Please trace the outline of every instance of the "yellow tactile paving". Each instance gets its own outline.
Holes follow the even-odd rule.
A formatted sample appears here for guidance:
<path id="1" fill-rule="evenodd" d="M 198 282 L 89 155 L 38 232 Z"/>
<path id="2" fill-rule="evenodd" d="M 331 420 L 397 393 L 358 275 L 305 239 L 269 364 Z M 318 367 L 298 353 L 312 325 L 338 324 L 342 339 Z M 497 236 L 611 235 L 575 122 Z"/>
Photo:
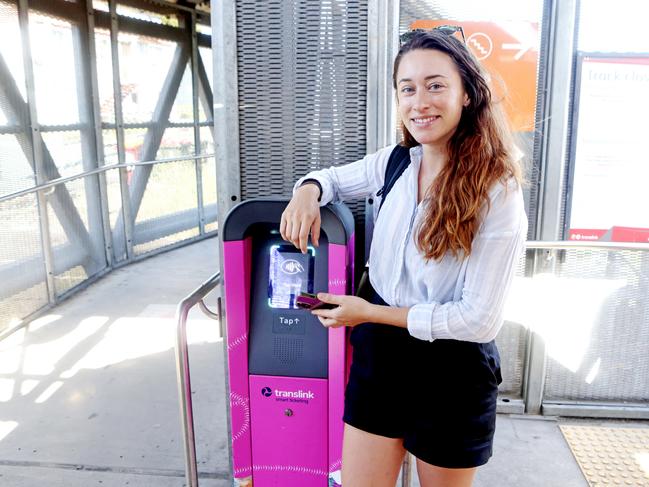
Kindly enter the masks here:
<path id="1" fill-rule="evenodd" d="M 586 479 L 591 487 L 649 487 L 649 428 L 618 428 L 578 425 L 560 425 L 561 430 Z"/>

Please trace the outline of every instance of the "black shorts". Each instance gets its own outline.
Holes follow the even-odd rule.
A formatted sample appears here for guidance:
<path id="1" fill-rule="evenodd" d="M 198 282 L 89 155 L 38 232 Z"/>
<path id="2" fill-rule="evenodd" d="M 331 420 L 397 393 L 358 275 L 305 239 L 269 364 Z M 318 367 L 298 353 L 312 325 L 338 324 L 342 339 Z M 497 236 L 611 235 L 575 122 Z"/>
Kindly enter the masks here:
<path id="1" fill-rule="evenodd" d="M 404 447 L 417 458 L 432 465 L 449 468 L 469 468 L 485 464 L 491 456 L 495 428 L 498 385 L 502 382 L 499 353 L 494 342 L 484 343 L 439 339 L 429 342 L 412 337 L 406 328 L 368 323 L 354 327 L 350 338 L 353 349 L 352 365 L 345 393 L 344 422 L 364 431 L 391 438 L 403 438 Z M 375 292 L 374 304 L 386 304 Z"/>

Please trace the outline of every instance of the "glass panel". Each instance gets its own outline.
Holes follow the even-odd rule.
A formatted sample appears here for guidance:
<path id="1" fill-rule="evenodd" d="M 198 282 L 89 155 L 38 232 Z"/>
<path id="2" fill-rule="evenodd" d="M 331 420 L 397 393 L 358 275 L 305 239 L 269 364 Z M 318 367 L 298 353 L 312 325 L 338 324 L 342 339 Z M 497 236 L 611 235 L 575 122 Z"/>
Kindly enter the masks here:
<path id="1" fill-rule="evenodd" d="M 579 2 L 579 32 L 578 47 L 579 51 L 593 52 L 597 51 L 606 52 L 628 52 L 645 53 L 649 52 L 649 37 L 646 30 L 646 24 L 649 17 L 649 3 L 635 0 L 620 0 L 613 3 L 608 0 L 589 0 Z"/>

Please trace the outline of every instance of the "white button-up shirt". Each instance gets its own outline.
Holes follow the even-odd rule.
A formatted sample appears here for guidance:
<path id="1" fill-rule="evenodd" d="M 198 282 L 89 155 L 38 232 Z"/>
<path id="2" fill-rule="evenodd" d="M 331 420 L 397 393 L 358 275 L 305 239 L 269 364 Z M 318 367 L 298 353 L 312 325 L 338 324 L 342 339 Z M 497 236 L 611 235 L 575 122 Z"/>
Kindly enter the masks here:
<path id="1" fill-rule="evenodd" d="M 513 180 L 497 184 L 489 191 L 490 205 L 484 207 L 482 221 L 472 243 L 471 253 L 467 258 L 455 257 L 449 252 L 440 260 L 426 261 L 416 245 L 416 230 L 424 212 L 423 203 L 417 204 L 419 170 L 422 158 L 422 147 L 410 148 L 411 163 L 390 191 L 376 219 L 370 253 L 370 281 L 379 295 L 391 306 L 408 307 L 407 326 L 411 335 L 422 340 L 452 339 L 476 342 L 488 342 L 495 338 L 502 326 L 504 304 L 523 246 L 527 231 L 527 220 L 520 185 Z M 323 187 L 320 205 L 370 196 L 383 186 L 386 166 L 390 155 L 395 146 L 391 145 L 350 164 L 311 172 L 296 182 L 295 189 L 307 178 L 317 179 Z M 378 209 L 380 202 L 378 198 L 373 208 Z"/>

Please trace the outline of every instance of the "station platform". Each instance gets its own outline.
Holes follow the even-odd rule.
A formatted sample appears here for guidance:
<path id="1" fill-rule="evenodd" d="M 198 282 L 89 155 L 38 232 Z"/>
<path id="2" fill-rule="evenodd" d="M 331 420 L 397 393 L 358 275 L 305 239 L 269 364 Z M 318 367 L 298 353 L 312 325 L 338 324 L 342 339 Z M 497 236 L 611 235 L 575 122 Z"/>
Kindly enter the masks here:
<path id="1" fill-rule="evenodd" d="M 184 486 L 184 462 L 174 354 L 175 308 L 180 301 L 218 270 L 218 239 L 212 238 L 117 269 L 0 342 L 0 485 L 13 487 L 152 486 Z M 479 470 L 473 486 L 580 487 L 588 485 L 559 428 L 566 424 L 590 424 L 633 427 L 634 423 L 624 421 L 567 419 L 539 416 L 499 415 L 493 459 Z M 201 486 L 229 486 L 226 411 L 224 392 L 223 352 L 218 323 L 193 309 L 188 324 L 197 446 Z M 216 296 L 207 296 L 206 304 L 215 310 Z M 414 473 L 412 487 L 420 486 Z"/>

